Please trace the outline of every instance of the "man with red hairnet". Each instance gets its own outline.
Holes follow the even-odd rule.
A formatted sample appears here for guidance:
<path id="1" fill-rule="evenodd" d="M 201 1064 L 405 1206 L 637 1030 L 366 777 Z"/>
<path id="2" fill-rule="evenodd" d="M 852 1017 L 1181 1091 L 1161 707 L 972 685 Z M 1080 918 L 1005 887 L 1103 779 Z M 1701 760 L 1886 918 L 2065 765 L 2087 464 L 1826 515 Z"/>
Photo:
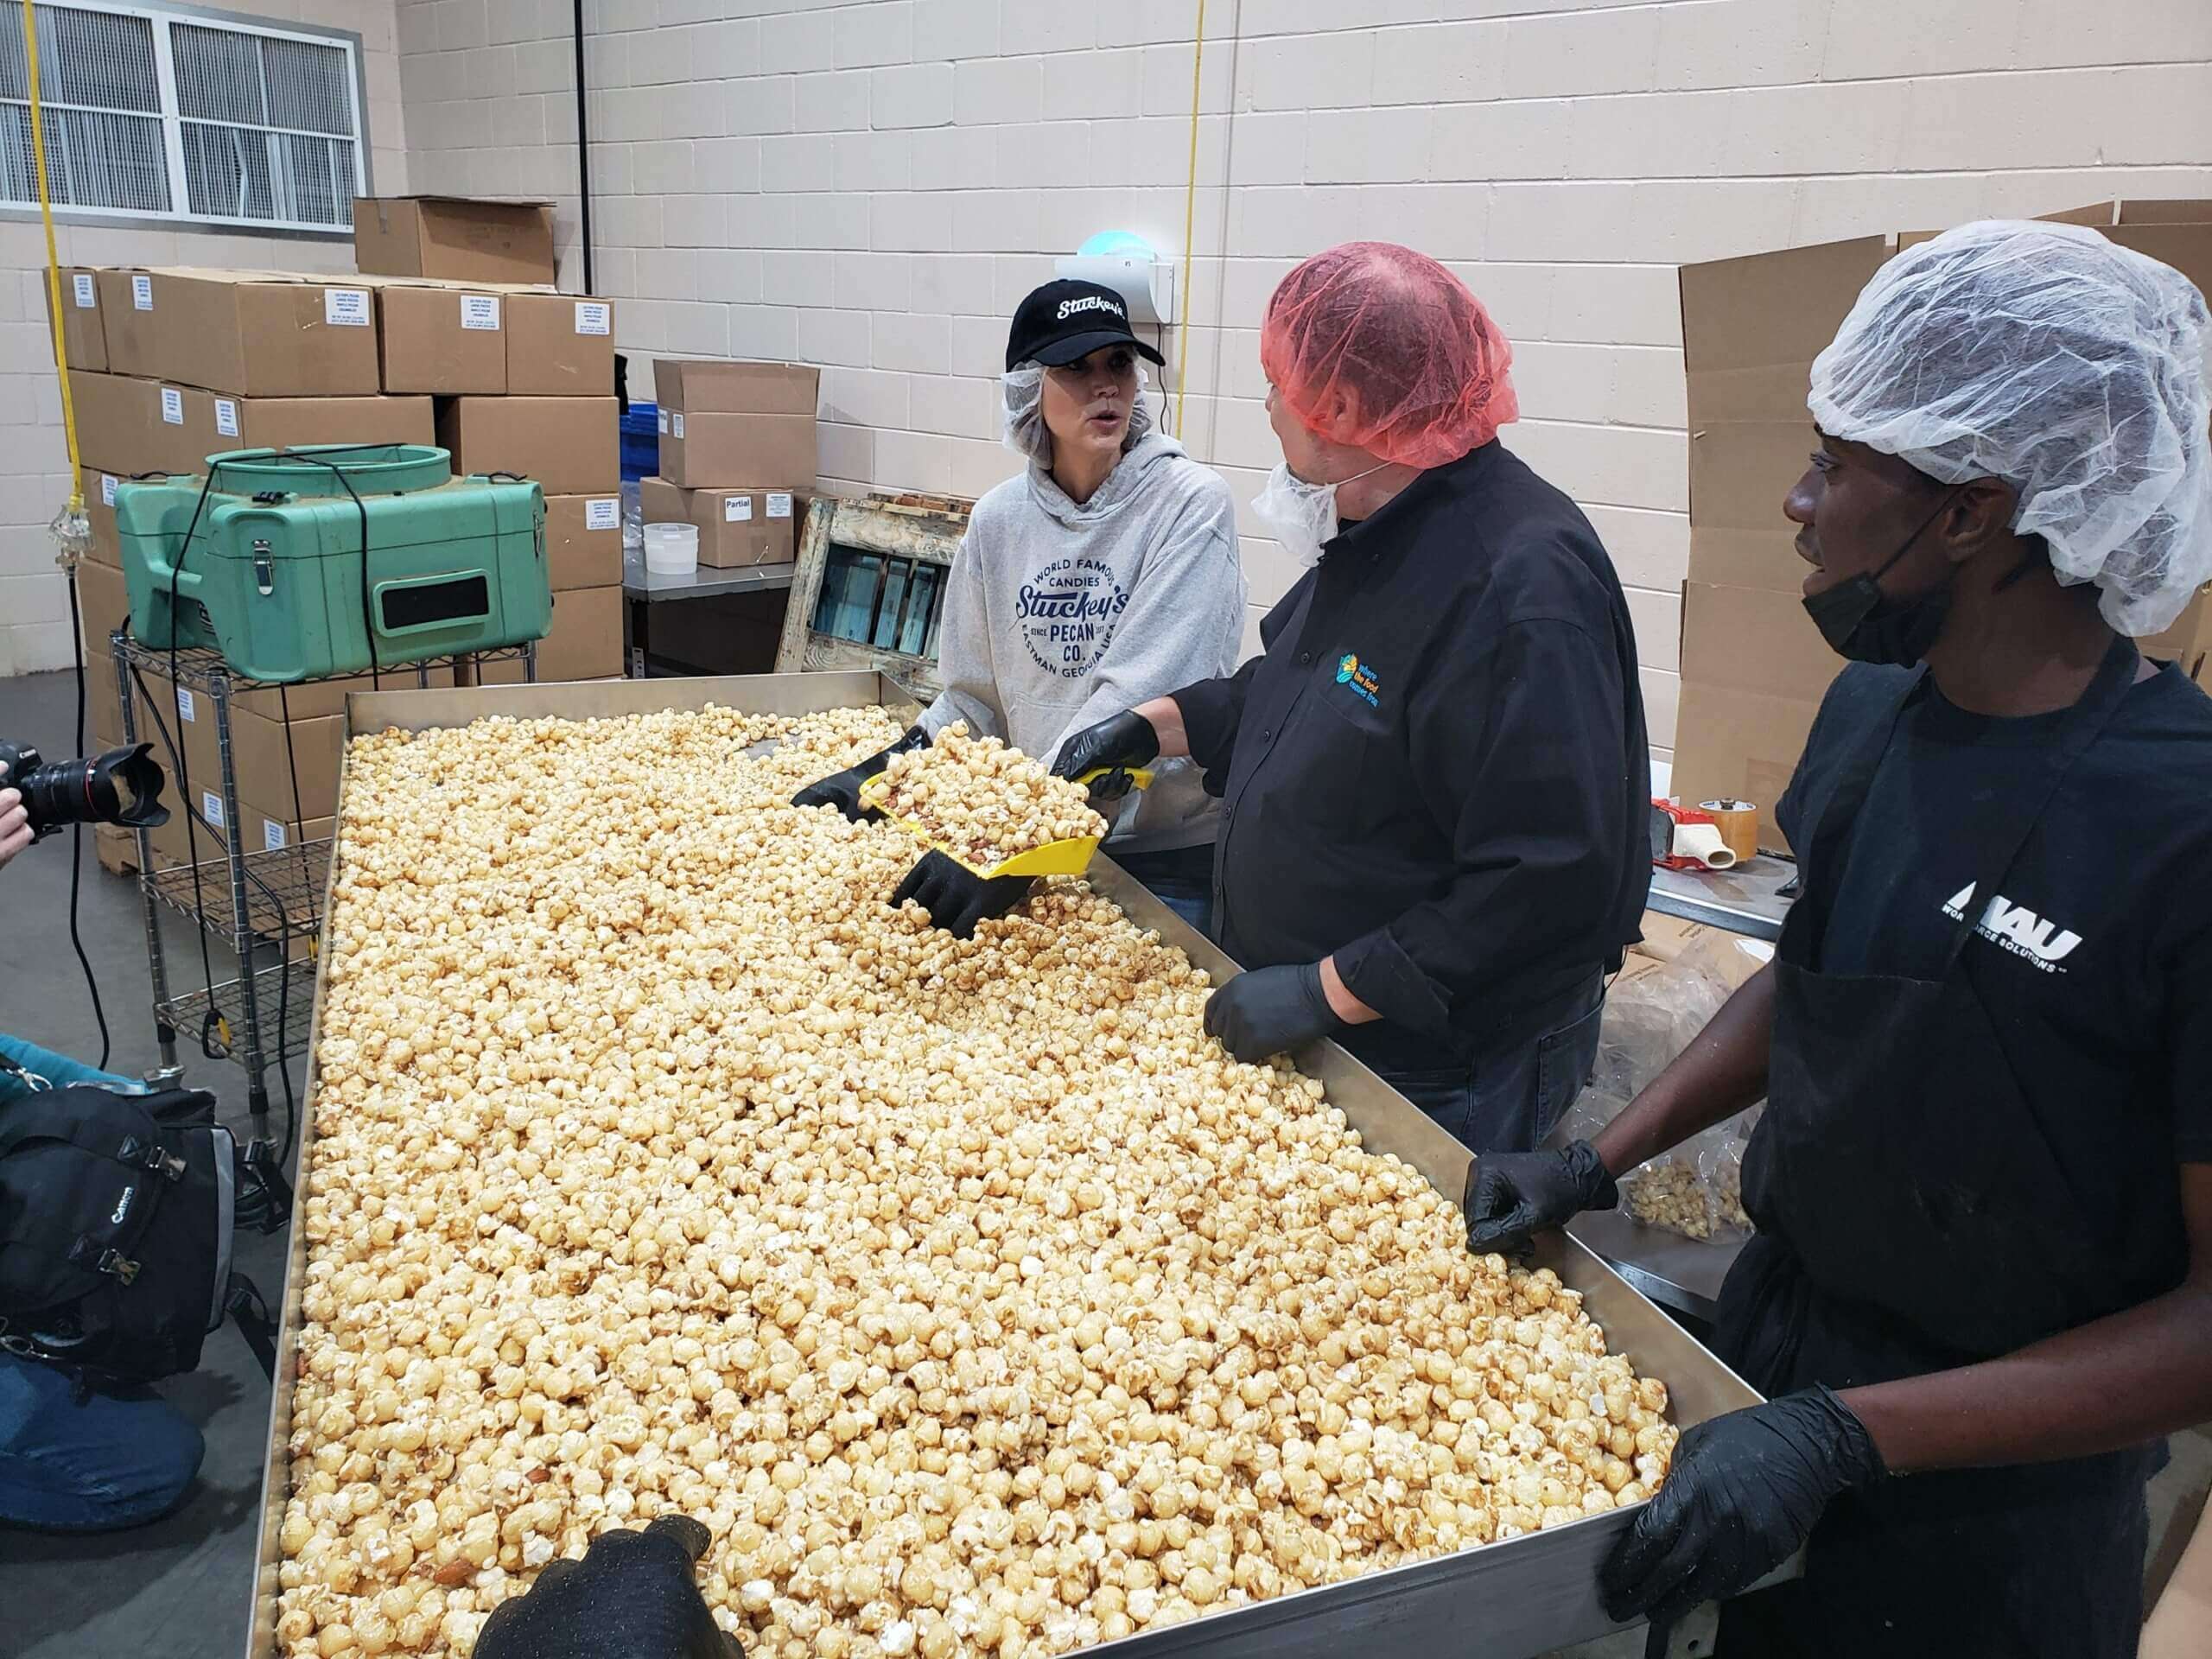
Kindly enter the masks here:
<path id="1" fill-rule="evenodd" d="M 1288 276 L 1268 302 L 1261 346 L 1271 417 L 1285 454 L 1255 509 L 1310 570 L 1262 624 L 1264 656 L 1077 733 L 1055 766 L 1064 776 L 1189 753 L 1225 803 L 1215 860 L 1215 932 L 1246 969 L 1210 999 L 1207 1027 L 1239 1060 L 1255 1061 L 1332 1036 L 1477 1151 L 1535 1147 L 1586 1080 L 1595 1055 L 1605 976 L 1636 938 L 1649 885 L 1649 756 L 1630 620 L 1611 562 L 1583 513 L 1496 440 L 1498 427 L 1517 416 L 1507 341 L 1469 290 L 1434 260 L 1393 245 L 1355 242 L 1313 256 Z"/>

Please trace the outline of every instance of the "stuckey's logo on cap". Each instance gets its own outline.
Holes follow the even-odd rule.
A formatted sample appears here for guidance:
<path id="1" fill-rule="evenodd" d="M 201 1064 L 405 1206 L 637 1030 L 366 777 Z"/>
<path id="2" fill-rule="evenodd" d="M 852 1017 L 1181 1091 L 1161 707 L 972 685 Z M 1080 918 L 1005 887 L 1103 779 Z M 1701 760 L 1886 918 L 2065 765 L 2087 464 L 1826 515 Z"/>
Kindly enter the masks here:
<path id="1" fill-rule="evenodd" d="M 1126 310 L 1107 296 L 1093 295 L 1064 300 L 1058 303 L 1055 321 L 1064 321 L 1072 315 L 1089 311 L 1105 311 L 1126 321 Z"/>
<path id="2" fill-rule="evenodd" d="M 1346 686 L 1371 706 L 1378 706 L 1379 681 L 1373 670 L 1363 664 L 1355 653 L 1346 653 L 1338 661 L 1336 676 L 1337 683 Z"/>

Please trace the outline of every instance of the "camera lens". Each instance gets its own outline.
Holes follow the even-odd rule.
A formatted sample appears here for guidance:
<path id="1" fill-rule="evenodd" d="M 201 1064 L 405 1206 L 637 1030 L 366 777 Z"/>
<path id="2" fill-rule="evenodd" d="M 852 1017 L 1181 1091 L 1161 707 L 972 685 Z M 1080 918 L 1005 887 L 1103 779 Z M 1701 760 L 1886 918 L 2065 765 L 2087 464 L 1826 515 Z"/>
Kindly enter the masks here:
<path id="1" fill-rule="evenodd" d="M 152 828 L 168 823 L 169 813 L 158 799 L 165 782 L 162 767 L 150 758 L 149 742 L 111 749 L 94 757 L 17 769 L 11 783 L 21 792 L 35 837 L 41 836 L 78 821 L 132 828 Z M 25 751 L 22 758 L 35 760 L 35 752 Z"/>

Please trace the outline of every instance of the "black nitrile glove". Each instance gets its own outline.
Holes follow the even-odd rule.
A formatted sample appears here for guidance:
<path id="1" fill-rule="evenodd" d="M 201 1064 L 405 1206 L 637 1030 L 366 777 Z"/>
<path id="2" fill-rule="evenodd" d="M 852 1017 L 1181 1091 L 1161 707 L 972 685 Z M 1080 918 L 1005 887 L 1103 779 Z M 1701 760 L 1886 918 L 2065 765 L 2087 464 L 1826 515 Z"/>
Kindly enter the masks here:
<path id="1" fill-rule="evenodd" d="M 858 797 L 861 784 L 883 771 L 892 755 L 931 746 L 931 738 L 918 727 L 910 728 L 895 743 L 845 770 L 830 775 L 800 790 L 791 800 L 796 807 L 833 806 L 850 821 L 859 822 L 866 814 Z"/>
<path id="2" fill-rule="evenodd" d="M 694 1565 L 712 1542 L 707 1526 L 685 1517 L 663 1515 L 642 1531 L 613 1530 L 595 1538 L 582 1559 L 565 1559 L 549 1563 L 526 1593 L 502 1603 L 485 1622 L 474 1650 L 477 1659 L 743 1659 L 741 1643 L 718 1629 L 695 1582 Z"/>
<path id="3" fill-rule="evenodd" d="M 1800 1548 L 1831 1501 L 1844 1491 L 1870 1486 L 1886 1476 L 1883 1462 L 1865 1426 L 1833 1391 L 1818 1385 L 1699 1424 L 1682 1433 L 1666 1479 L 1600 1570 L 1599 1592 L 1608 1616 L 1623 1622 L 1647 1615 L 1656 1629 L 1672 1624 L 1701 1603 L 1738 1595 Z"/>
<path id="4" fill-rule="evenodd" d="M 897 887 L 890 901 L 894 909 L 911 899 L 928 912 L 934 925 L 963 939 L 971 938 L 978 921 L 1002 917 L 1027 898 L 1033 879 L 1027 876 L 982 877 L 943 852 L 933 849 L 924 854 Z"/>
<path id="5" fill-rule="evenodd" d="M 1107 775 L 1093 779 L 1089 787 L 1090 806 L 1098 811 L 1125 796 L 1132 785 L 1127 769 L 1144 766 L 1159 757 L 1159 738 L 1149 721 L 1134 710 L 1128 710 L 1075 733 L 1065 741 L 1051 770 L 1053 776 L 1071 780 L 1101 768 L 1108 768 Z"/>
<path id="6" fill-rule="evenodd" d="M 1564 1149 L 1480 1154 L 1470 1170 L 1463 1208 L 1467 1221 L 1469 1249 L 1479 1253 L 1518 1249 L 1534 1232 L 1558 1227 L 1585 1210 L 1611 1207 L 1618 1199 L 1616 1185 L 1589 1141 L 1578 1140 Z"/>
<path id="7" fill-rule="evenodd" d="M 1217 988 L 1205 1004 L 1205 1029 L 1240 1062 L 1257 1063 L 1274 1054 L 1292 1051 L 1316 1039 L 1333 1034 L 1344 1026 L 1329 1005 L 1322 986 L 1319 963 L 1274 966 L 1242 973 Z"/>

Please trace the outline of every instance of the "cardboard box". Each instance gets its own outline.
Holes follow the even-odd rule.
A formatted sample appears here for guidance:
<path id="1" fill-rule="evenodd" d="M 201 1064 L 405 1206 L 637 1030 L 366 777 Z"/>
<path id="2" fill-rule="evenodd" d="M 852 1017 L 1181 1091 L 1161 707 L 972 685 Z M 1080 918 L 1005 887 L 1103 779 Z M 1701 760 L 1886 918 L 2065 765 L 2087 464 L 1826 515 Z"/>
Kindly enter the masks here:
<path id="1" fill-rule="evenodd" d="M 622 677 L 624 673 L 624 598 L 620 585 L 556 593 L 550 631 L 537 645 L 537 680 L 541 683 Z M 527 680 L 524 664 L 518 658 L 504 658 L 479 664 L 467 673 L 468 684 L 521 684 Z"/>
<path id="2" fill-rule="evenodd" d="M 815 488 L 817 466 L 816 420 L 819 388 L 819 371 L 804 365 L 664 359 L 655 362 L 655 385 L 659 413 L 660 475 L 684 488 L 742 487 L 786 490 Z"/>
<path id="3" fill-rule="evenodd" d="M 191 475 L 203 471 L 215 429 L 213 395 L 194 387 L 119 375 L 86 372 L 71 375 L 81 463 L 120 479 L 155 471 Z"/>
<path id="4" fill-rule="evenodd" d="M 453 452 L 455 474 L 511 473 L 538 481 L 548 495 L 616 495 L 620 484 L 618 405 L 615 397 L 463 397 L 440 400 L 437 410 L 438 442 Z"/>
<path id="5" fill-rule="evenodd" d="M 65 360 L 71 369 L 105 372 L 109 365 L 100 308 L 96 270 L 89 266 L 63 267 L 60 273 Z M 41 291 L 46 295 L 48 329 L 53 326 L 54 296 L 50 284 L 41 282 Z"/>
<path id="6" fill-rule="evenodd" d="M 120 696 L 109 636 L 115 629 L 127 626 L 130 608 L 125 582 L 119 569 L 87 559 L 78 565 L 75 574 L 80 633 L 84 658 L 88 726 L 94 734 L 111 734 L 119 743 L 122 728 Z"/>
<path id="7" fill-rule="evenodd" d="M 98 293 L 111 370 L 239 396 L 364 396 L 379 391 L 375 306 L 367 287 L 278 272 L 156 268 L 104 270 L 98 274 Z"/>
<path id="8" fill-rule="evenodd" d="M 293 799 L 293 764 L 296 763 L 300 817 L 327 817 L 335 811 L 340 762 L 344 740 L 342 715 L 303 718 L 296 714 L 289 724 L 234 704 L 231 711 L 232 751 L 239 799 L 289 805 Z M 206 787 L 220 792 L 221 765 L 212 702 L 206 693 L 179 687 L 172 732 L 181 732 L 195 793 Z"/>
<path id="9" fill-rule="evenodd" d="M 501 294 L 436 283 L 386 280 L 375 283 L 381 357 L 381 385 L 387 393 L 491 394 L 508 391 L 506 329 L 511 298 Z"/>
<path id="10" fill-rule="evenodd" d="M 1673 773 L 1673 791 L 1684 801 L 1731 796 L 1760 804 L 1762 846 L 1785 846 L 1770 811 L 1792 772 L 1825 690 L 1843 665 L 1804 615 L 1800 597 L 1807 568 L 1793 550 L 1797 528 L 1782 517 L 1781 501 L 1805 467 L 1815 434 L 1805 402 L 1812 360 L 1830 341 L 1865 283 L 1895 250 L 1936 233 L 1913 231 L 1682 267 L 1681 286 L 1690 443 L 1690 553 L 1682 601 L 1681 689 Z M 2212 201 L 2109 201 L 2050 217 L 2096 226 L 2111 239 L 2171 264 L 2200 287 L 2212 291 Z M 2175 660 L 2202 683 L 2212 665 L 2212 604 L 2200 594 L 2171 630 L 2140 644 L 2147 655 Z"/>
<path id="11" fill-rule="evenodd" d="M 710 568 L 733 568 L 791 561 L 795 556 L 795 493 L 685 489 L 657 476 L 640 482 L 641 506 L 645 523 L 691 523 L 699 528 L 699 563 Z"/>
<path id="12" fill-rule="evenodd" d="M 556 280 L 551 204 L 543 202 L 493 201 L 449 196 L 421 195 L 356 199 L 353 206 L 357 269 L 362 273 L 440 278 L 461 282 L 552 283 Z"/>
<path id="13" fill-rule="evenodd" d="M 620 585 L 623 575 L 623 553 L 620 495 L 601 496 L 554 496 L 546 498 L 545 551 L 551 588 L 555 592 Z"/>
<path id="14" fill-rule="evenodd" d="M 213 397 L 211 403 L 214 445 L 210 453 L 247 448 L 298 448 L 323 444 L 436 443 L 433 402 L 429 396 L 365 396 L 334 397 Z"/>
<path id="15" fill-rule="evenodd" d="M 614 391 L 613 308 L 610 302 L 552 294 L 507 293 L 505 391 L 518 396 L 608 396 Z"/>

